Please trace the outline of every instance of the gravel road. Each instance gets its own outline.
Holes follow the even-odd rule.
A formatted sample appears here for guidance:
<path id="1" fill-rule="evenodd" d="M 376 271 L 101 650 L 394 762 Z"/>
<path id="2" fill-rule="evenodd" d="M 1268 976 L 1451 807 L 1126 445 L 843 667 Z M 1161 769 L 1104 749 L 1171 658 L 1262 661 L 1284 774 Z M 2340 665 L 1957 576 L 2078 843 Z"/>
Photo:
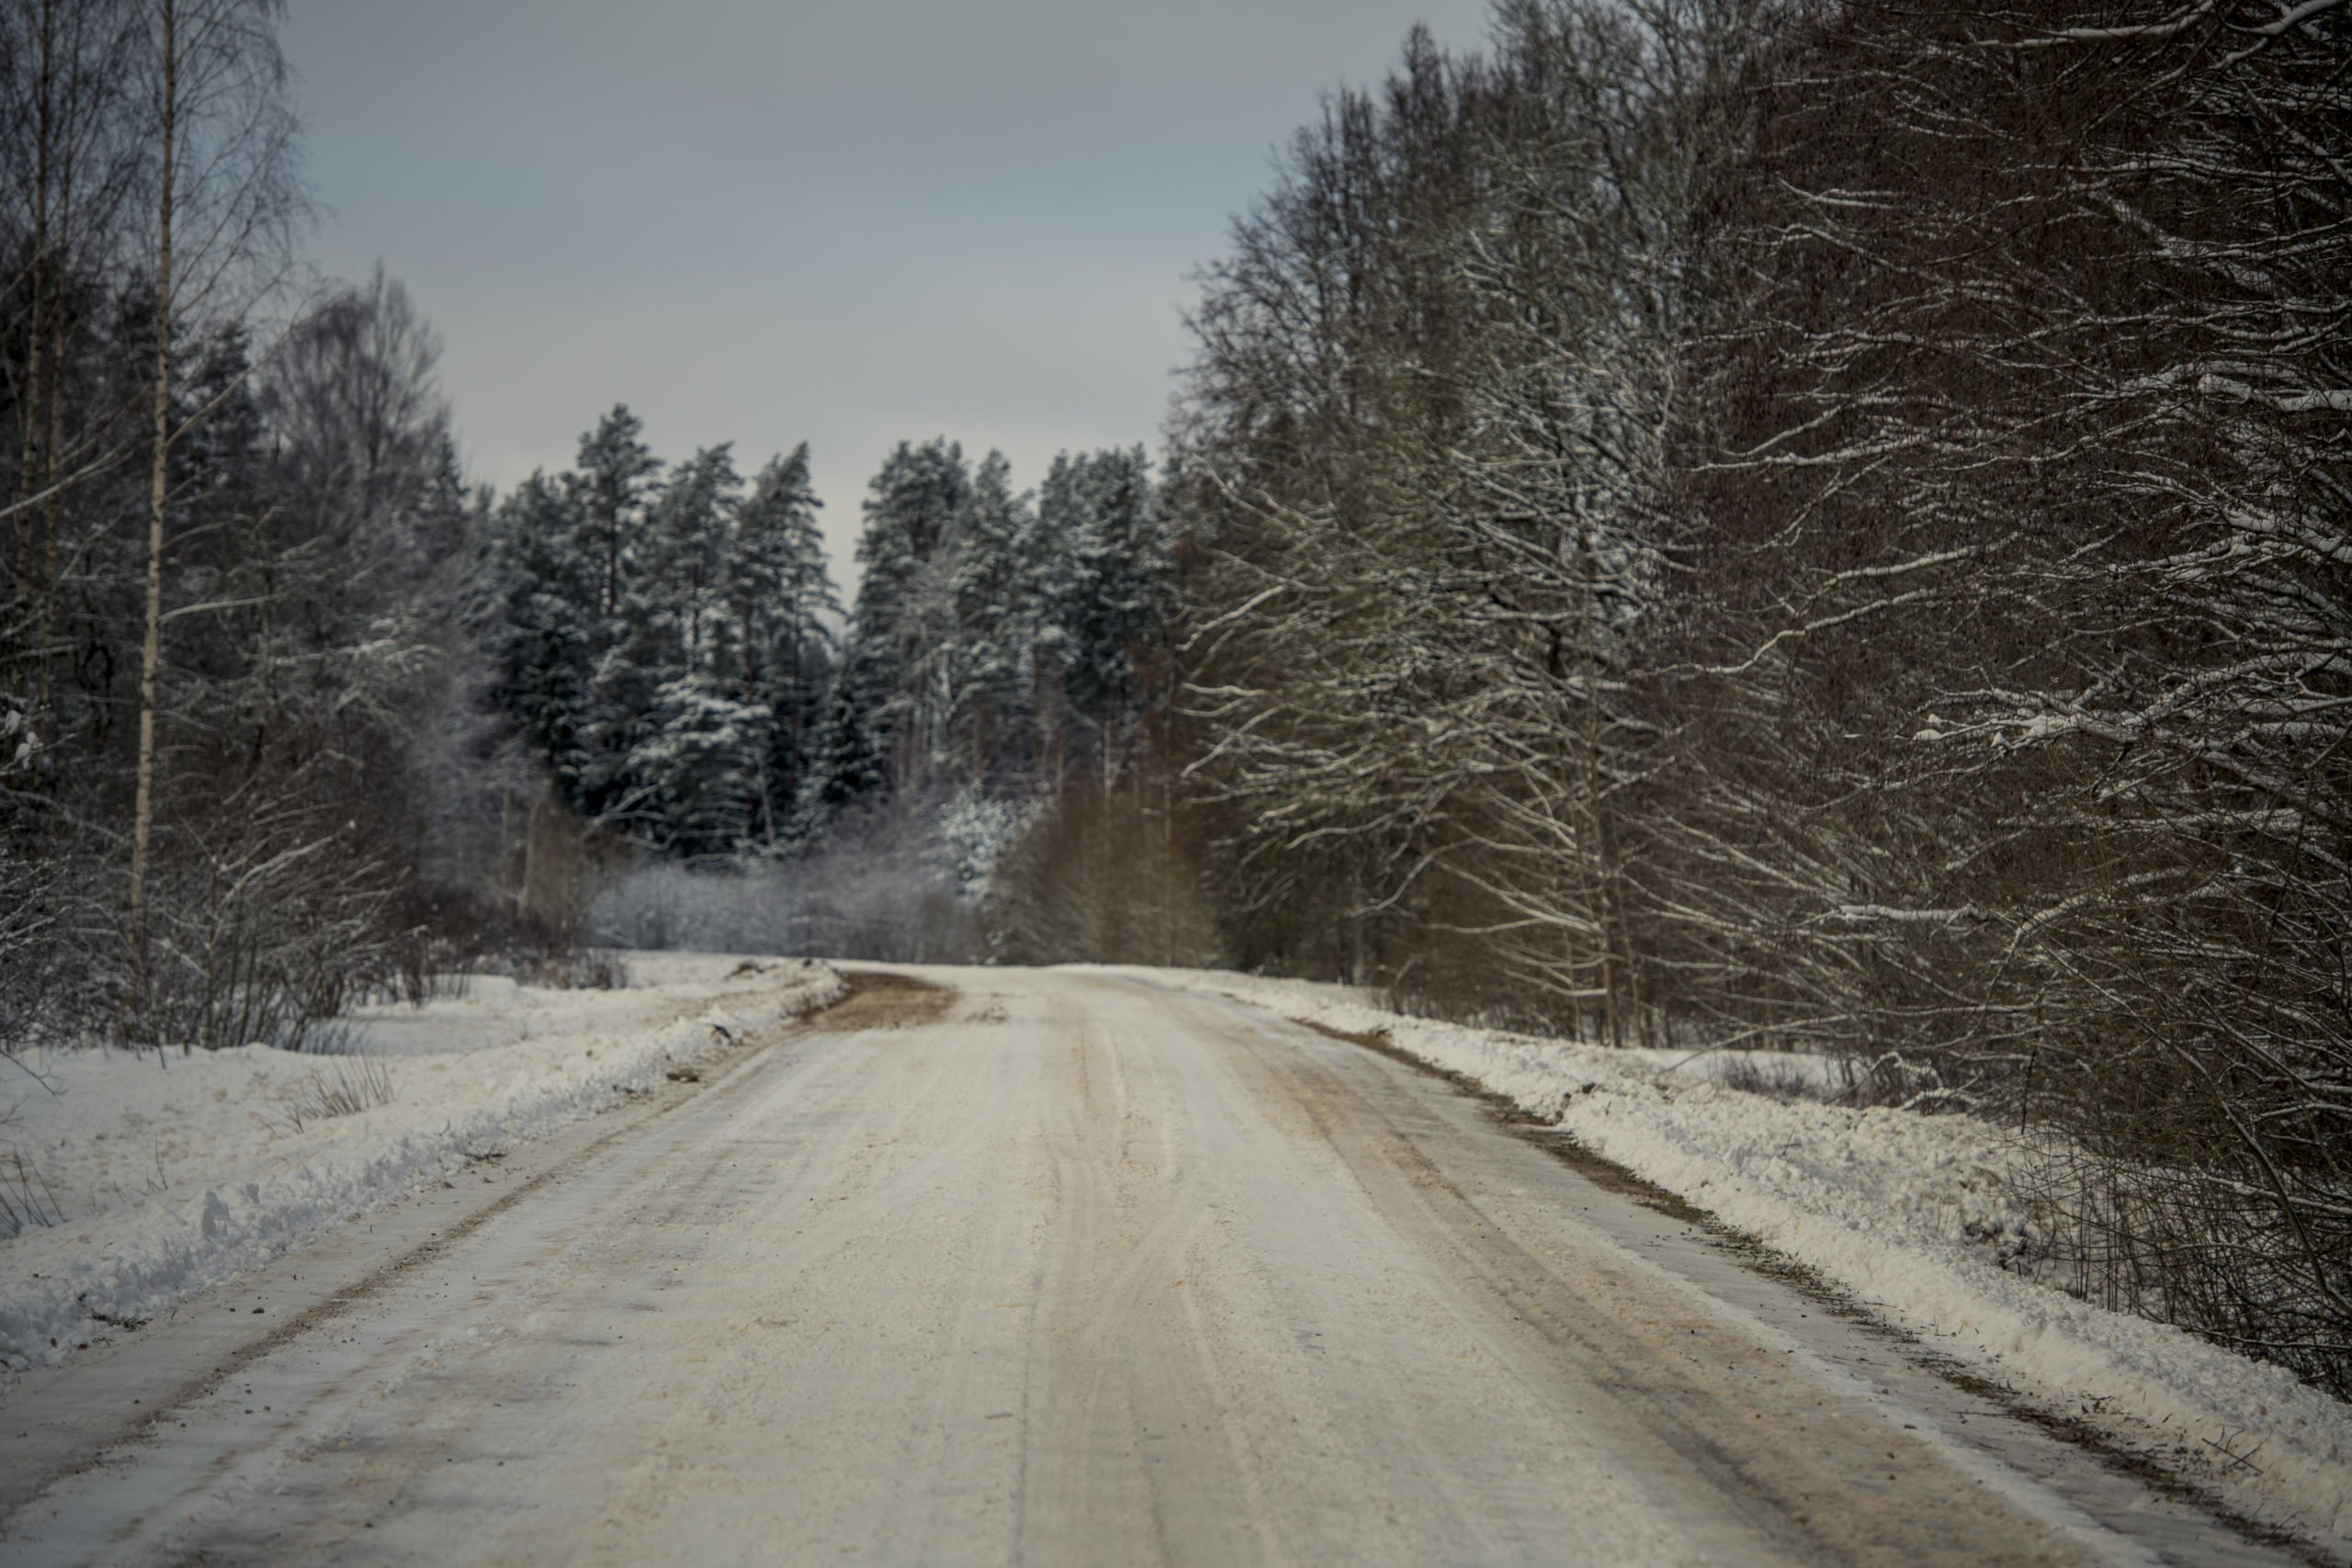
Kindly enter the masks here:
<path id="1" fill-rule="evenodd" d="M 23 1392 L 0 1409 L 0 1557 L 14 1564 L 85 1562 L 492 1563 L 1612 1563 L 2270 1562 L 2264 1552 L 1918 1369 L 1898 1346 L 1745 1266 L 1695 1229 L 1600 1188 L 1446 1086 L 1376 1053 L 1223 1002 L 1079 971 L 922 971 L 939 989 L 874 982 L 830 1017 L 741 1052 L 702 1082 L 482 1168 L 477 1184 L 415 1201 Z"/>

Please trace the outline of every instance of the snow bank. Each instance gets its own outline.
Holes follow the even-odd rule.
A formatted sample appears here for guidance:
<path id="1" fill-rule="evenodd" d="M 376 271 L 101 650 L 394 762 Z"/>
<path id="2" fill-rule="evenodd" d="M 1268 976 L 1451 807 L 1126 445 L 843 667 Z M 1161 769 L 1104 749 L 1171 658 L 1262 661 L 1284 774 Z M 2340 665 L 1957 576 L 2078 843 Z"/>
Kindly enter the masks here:
<path id="1" fill-rule="evenodd" d="M 1134 976 L 1252 1003 L 1291 1019 L 1351 1033 L 1380 1033 L 1419 1059 L 1474 1079 L 1569 1133 L 1589 1148 L 1775 1247 L 1973 1369 L 2102 1423 L 2127 1447 L 2163 1448 L 2167 1463 L 2195 1474 L 2249 1514 L 2286 1524 L 2339 1551 L 2352 1545 L 2352 1409 L 2291 1377 L 2168 1326 L 2098 1308 L 2000 1267 L 2025 1218 L 2009 1179 L 2020 1154 L 1997 1130 L 1972 1118 L 1781 1102 L 1668 1069 L 1686 1059 L 1665 1053 L 1616 1051 L 1400 1017 L 1340 988 L 1210 972 L 1130 970 Z"/>
<path id="2" fill-rule="evenodd" d="M 8 1066 L 0 1091 L 17 1112 L 0 1131 L 0 1160 L 20 1155 L 64 1220 L 0 1243 L 0 1387 L 125 1323 L 138 1323 L 483 1155 L 550 1132 L 662 1084 L 667 1070 L 723 1050 L 722 1029 L 739 1037 L 833 999 L 843 987 L 833 969 L 808 962 L 661 954 L 632 956 L 630 970 L 644 984 L 621 991 L 553 991 L 492 981 L 421 1010 L 371 1009 L 355 1021 L 365 1057 L 295 1055 L 261 1045 L 186 1056 L 104 1051 L 61 1054 L 29 1062 L 56 1092 Z M 359 1074 L 366 1063 L 384 1076 L 394 1098 L 358 1113 L 322 1119 L 302 1111 L 316 1084 Z"/>

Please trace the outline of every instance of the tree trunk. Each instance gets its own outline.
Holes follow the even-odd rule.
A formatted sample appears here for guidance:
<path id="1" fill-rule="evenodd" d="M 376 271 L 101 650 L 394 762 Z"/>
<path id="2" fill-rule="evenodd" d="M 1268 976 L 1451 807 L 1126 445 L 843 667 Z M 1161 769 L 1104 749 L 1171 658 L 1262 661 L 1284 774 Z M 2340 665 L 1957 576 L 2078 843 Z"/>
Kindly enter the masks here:
<path id="1" fill-rule="evenodd" d="M 161 154 L 152 456 L 143 635 L 141 665 L 137 768 L 128 917 L 134 1021 L 144 1019 L 148 998 L 148 877 L 153 812 L 157 676 L 160 664 L 162 573 L 170 442 L 173 211 L 177 97 L 176 0 L 161 0 L 164 84 L 161 97 Z"/>
<path id="2" fill-rule="evenodd" d="M 54 54 L 53 0 L 42 0 L 35 134 L 35 161 L 28 306 L 25 317 L 27 324 L 26 412 L 22 436 L 20 496 L 32 494 L 38 456 L 39 404 L 43 375 L 41 310 L 50 243 L 48 215 L 52 136 L 51 107 Z M 28 508 L 18 519 L 14 562 L 20 586 L 32 565 L 33 517 Z"/>

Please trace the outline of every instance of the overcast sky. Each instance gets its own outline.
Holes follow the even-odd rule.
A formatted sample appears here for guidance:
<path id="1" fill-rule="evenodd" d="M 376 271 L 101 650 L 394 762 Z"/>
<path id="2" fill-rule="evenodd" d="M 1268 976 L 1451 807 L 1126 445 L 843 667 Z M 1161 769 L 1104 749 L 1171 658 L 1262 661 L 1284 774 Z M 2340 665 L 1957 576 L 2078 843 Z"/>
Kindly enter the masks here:
<path id="1" fill-rule="evenodd" d="M 506 488 L 537 467 L 566 467 L 582 431 L 616 400 L 632 405 L 664 458 L 731 439 L 743 472 L 806 438 L 837 552 L 847 557 L 867 479 L 896 441 L 948 434 L 977 454 L 1001 446 L 1028 487 L 1058 449 L 1159 441 L 1193 266 L 1222 252 L 1227 219 L 1268 184 L 1270 155 L 1334 83 L 1375 78 L 1418 18 L 1448 48 L 1483 41 L 1487 0 L 844 0 L 822 5 L 733 0 L 291 0 L 285 41 L 300 75 L 308 174 L 326 211 L 313 248 L 329 271 L 357 277 L 380 258 L 444 336 L 444 375 L 473 477 Z"/>

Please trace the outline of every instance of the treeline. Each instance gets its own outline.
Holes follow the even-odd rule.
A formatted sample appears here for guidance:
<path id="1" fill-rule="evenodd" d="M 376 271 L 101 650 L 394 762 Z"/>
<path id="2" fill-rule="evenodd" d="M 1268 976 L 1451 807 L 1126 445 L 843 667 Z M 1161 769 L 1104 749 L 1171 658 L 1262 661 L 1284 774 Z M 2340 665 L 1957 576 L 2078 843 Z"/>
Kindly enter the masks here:
<path id="1" fill-rule="evenodd" d="M 435 376 L 435 340 L 396 283 L 323 288 L 306 280 L 296 243 L 304 219 L 275 5 L 250 0 L 7 0 L 0 14 L 0 1046 L 47 1035 L 206 1044 L 299 1040 L 360 990 L 416 983 L 424 968 L 427 890 L 495 857 L 493 795 L 504 757 L 480 720 L 466 596 L 478 507 L 463 486 Z"/>
<path id="2" fill-rule="evenodd" d="M 1188 709 L 1225 849 L 1212 874 L 1232 957 L 1390 984 L 1409 999 L 1633 1043 L 1833 1051 L 1920 1100 L 2062 1132 L 2088 1163 L 2050 1172 L 2046 1210 L 2084 1288 L 2352 1389 L 2352 14 L 2336 6 L 1883 5 L 1871 0 L 1501 0 L 1489 51 L 1451 59 L 1417 35 L 1385 82 L 1333 96 L 1207 275 L 1176 437 L 1192 532 Z"/>
<path id="3" fill-rule="evenodd" d="M 497 704 L 515 719 L 564 802 L 581 818 L 664 852 L 693 857 L 776 848 L 802 831 L 797 814 L 815 717 L 831 681 L 838 599 L 825 557 L 805 445 L 767 463 L 747 488 L 727 444 L 700 450 L 664 479 L 633 414 L 618 406 L 581 441 L 576 467 L 555 478 L 535 473 L 501 503 L 495 517 Z"/>
<path id="4" fill-rule="evenodd" d="M 1174 833 L 1170 706 L 1174 686 L 1175 537 L 1166 497 L 1141 446 L 1057 457 L 1035 494 L 1013 494 L 1006 462 L 993 452 L 970 471 L 952 443 L 899 447 L 872 481 L 857 557 L 864 570 L 812 778 L 821 818 L 854 844 L 896 834 L 893 808 L 935 823 L 972 932 L 966 955 L 1010 960 L 1204 960 L 1215 951 Z"/>
<path id="5" fill-rule="evenodd" d="M 804 447 L 744 475 L 725 446 L 665 465 L 624 407 L 589 432 L 570 471 L 537 475 L 503 499 L 468 490 L 435 375 L 438 342 L 397 282 L 322 285 L 302 261 L 305 206 L 277 0 L 0 0 L 0 1054 L 39 1039 L 204 1045 L 304 1043 L 357 997 L 424 991 L 437 972 L 485 963 L 560 973 L 582 938 L 680 926 L 676 909 L 739 912 L 711 941 L 874 956 L 1130 955 L 1129 924 L 1174 953 L 1173 928 L 1092 893 L 1170 865 L 1164 758 L 1173 587 L 1165 507 L 1141 449 L 1065 457 L 1034 494 L 1015 492 L 1006 463 L 935 442 L 893 454 L 868 499 L 859 597 L 845 617 L 823 555 Z M 1052 850 L 1008 853 L 1033 828 Z"/>
<path id="6" fill-rule="evenodd" d="M 1164 722 L 1172 680 L 1173 563 L 1165 508 L 1143 448 L 1061 456 L 1035 492 L 1014 491 L 1009 462 L 992 451 L 976 465 L 947 439 L 899 446 L 871 481 L 856 557 L 863 572 L 845 624 L 818 531 L 805 446 L 769 464 L 747 491 L 721 446 L 666 472 L 623 407 L 583 437 L 571 471 L 528 479 L 497 511 L 499 704 L 527 737 L 572 818 L 655 854 L 602 894 L 594 919 L 610 936 L 640 942 L 926 958 L 1125 953 L 1124 900 L 1099 908 L 1094 874 L 1108 864 L 1114 883 L 1168 862 L 1165 812 L 1152 839 L 1134 806 L 1148 778 L 1166 779 Z M 1077 900 L 1046 891 L 1081 867 L 1091 891 Z M 1133 921 L 1170 944 L 1171 927 L 1158 914 Z M 1074 834 L 1094 850 L 1042 848 Z M 1203 951 L 1195 916 L 1183 952 Z M 1006 860 L 1029 835 L 1040 845 Z"/>
<path id="7" fill-rule="evenodd" d="M 806 445 L 767 465 L 747 493 L 726 446 L 704 449 L 666 477 L 625 406 L 583 437 L 573 470 L 527 479 L 497 513 L 506 653 L 498 696 L 522 721 L 577 812 L 682 859 L 792 851 L 820 836 L 841 814 L 903 795 L 1037 796 L 1124 762 L 1155 682 L 1152 649 L 1164 642 L 1172 579 L 1148 462 L 1141 448 L 1057 457 L 1039 493 L 1015 493 L 1007 459 L 993 451 L 975 468 L 951 441 L 901 444 L 872 480 L 856 558 L 863 570 L 847 632 L 818 527 Z"/>
<path id="8" fill-rule="evenodd" d="M 664 464 L 623 407 L 588 432 L 569 471 L 536 475 L 503 499 L 468 490 L 435 375 L 437 341 L 397 282 L 322 285 L 303 263 L 304 203 L 277 0 L 0 0 L 0 1054 L 38 1039 L 207 1045 L 304 1043 L 357 997 L 425 991 L 435 973 L 486 963 L 560 972 L 580 941 L 602 934 L 876 957 L 1134 956 L 1205 953 L 1201 926 L 1130 914 L 1151 878 L 1175 887 L 1165 757 L 1174 586 L 1166 506 L 1141 448 L 1064 457 L 1033 493 L 1015 491 L 1007 463 L 936 441 L 893 453 L 868 497 L 857 602 L 845 615 L 825 560 L 804 446 L 745 474 L 724 445 Z"/>

